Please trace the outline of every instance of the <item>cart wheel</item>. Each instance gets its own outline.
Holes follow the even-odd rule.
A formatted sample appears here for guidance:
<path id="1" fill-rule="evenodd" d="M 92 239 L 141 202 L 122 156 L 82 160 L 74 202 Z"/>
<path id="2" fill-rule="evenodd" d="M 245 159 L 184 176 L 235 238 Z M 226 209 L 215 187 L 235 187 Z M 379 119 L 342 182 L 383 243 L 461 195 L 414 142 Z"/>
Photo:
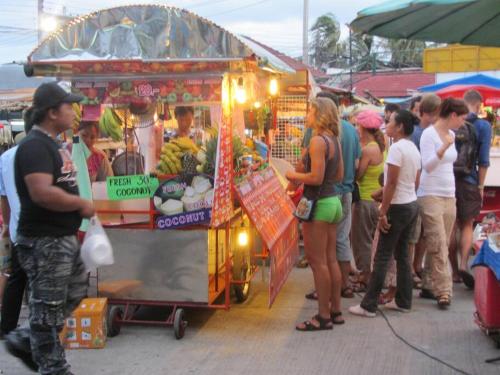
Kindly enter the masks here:
<path id="1" fill-rule="evenodd" d="M 184 336 L 187 323 L 184 319 L 185 314 L 183 309 L 181 308 L 180 308 L 175 311 L 174 318 L 174 334 L 177 340 L 182 339 Z"/>
<path id="2" fill-rule="evenodd" d="M 121 329 L 121 325 L 119 321 L 123 318 L 123 311 L 121 307 L 117 306 L 111 306 L 108 312 L 107 319 L 107 325 L 108 329 L 107 336 L 110 337 L 114 337 L 118 335 L 119 334 Z"/>
<path id="3" fill-rule="evenodd" d="M 246 301 L 248 299 L 250 292 L 250 281 L 247 282 L 242 284 L 234 284 L 233 286 L 236 299 L 238 303 L 242 303 Z M 239 280 L 247 280 L 250 276 L 250 266 L 246 265 L 240 270 Z"/>

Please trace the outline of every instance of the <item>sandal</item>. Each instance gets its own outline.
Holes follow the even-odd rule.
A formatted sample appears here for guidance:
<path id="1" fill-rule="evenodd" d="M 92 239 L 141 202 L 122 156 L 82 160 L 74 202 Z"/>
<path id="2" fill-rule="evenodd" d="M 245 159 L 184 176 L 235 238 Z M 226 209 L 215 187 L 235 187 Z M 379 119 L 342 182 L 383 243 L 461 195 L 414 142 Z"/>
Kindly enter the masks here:
<path id="1" fill-rule="evenodd" d="M 346 287 L 341 290 L 341 297 L 344 298 L 354 298 L 354 293 L 353 288 L 349 287 Z"/>
<path id="2" fill-rule="evenodd" d="M 306 321 L 303 322 L 304 327 L 302 327 L 296 326 L 296 330 L 299 331 L 303 332 L 310 331 L 331 330 L 333 329 L 333 326 L 331 318 L 323 318 L 318 314 L 317 314 L 310 320 Z M 319 326 L 315 326 L 312 322 L 313 321 L 311 320 L 315 320 L 319 323 Z"/>
<path id="3" fill-rule="evenodd" d="M 390 298 L 383 294 L 381 294 L 378 299 L 378 305 L 385 305 L 393 300 L 395 298 Z"/>
<path id="4" fill-rule="evenodd" d="M 437 298 L 437 303 L 440 309 L 446 309 L 451 304 L 451 300 L 449 295 L 442 295 Z"/>
<path id="5" fill-rule="evenodd" d="M 333 324 L 337 325 L 341 325 L 345 323 L 345 321 L 342 317 L 342 312 L 338 311 L 340 312 L 331 312 L 331 320 Z"/>
<path id="6" fill-rule="evenodd" d="M 305 298 L 311 300 L 318 300 L 318 296 L 315 290 L 305 295 Z"/>
<path id="7" fill-rule="evenodd" d="M 296 267 L 299 268 L 307 268 L 309 264 L 307 259 L 308 258 L 304 257 L 302 258 L 297 262 Z"/>

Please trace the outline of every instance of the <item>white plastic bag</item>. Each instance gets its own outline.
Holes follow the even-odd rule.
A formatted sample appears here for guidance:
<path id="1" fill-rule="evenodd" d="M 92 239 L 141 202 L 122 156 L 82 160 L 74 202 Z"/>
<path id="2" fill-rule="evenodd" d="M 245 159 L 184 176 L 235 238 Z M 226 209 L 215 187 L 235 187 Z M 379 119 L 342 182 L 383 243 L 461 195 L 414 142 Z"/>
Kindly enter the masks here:
<path id="1" fill-rule="evenodd" d="M 88 271 L 93 271 L 99 267 L 113 264 L 114 262 L 113 250 L 110 242 L 97 216 L 94 216 L 90 221 L 81 249 L 81 257 Z"/>

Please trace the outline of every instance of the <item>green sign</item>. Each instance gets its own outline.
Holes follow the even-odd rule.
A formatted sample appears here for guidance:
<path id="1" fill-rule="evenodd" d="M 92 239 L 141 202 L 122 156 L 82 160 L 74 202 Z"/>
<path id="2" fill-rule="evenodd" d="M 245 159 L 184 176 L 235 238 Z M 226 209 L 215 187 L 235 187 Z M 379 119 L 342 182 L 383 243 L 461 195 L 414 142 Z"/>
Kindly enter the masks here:
<path id="1" fill-rule="evenodd" d="M 145 175 L 134 175 L 130 176 L 107 177 L 107 192 L 109 200 L 123 200 L 145 198 L 152 197 L 159 185 L 159 181 L 156 177 L 152 177 Z"/>

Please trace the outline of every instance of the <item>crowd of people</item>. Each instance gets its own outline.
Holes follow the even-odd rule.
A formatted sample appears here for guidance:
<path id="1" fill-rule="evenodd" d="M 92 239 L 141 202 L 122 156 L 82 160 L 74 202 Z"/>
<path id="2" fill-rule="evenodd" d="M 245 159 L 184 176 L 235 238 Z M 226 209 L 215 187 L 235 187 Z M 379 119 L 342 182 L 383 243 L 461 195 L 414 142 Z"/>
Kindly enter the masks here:
<path id="1" fill-rule="evenodd" d="M 375 317 L 379 305 L 402 312 L 409 312 L 412 306 L 413 288 L 421 288 L 420 297 L 435 299 L 439 307 L 445 309 L 451 304 L 453 282 L 462 281 L 472 287 L 474 280 L 466 268 L 472 241 L 472 225 L 481 208 L 485 177 L 489 164 L 491 125 L 478 116 L 482 99 L 477 91 L 468 91 L 463 100 L 439 98 L 431 93 L 414 99 L 408 111 L 393 105 L 386 107 L 385 117 L 372 110 L 362 110 L 350 115 L 349 121 L 340 118 L 336 96 L 321 92 L 311 103 L 307 118 L 308 129 L 301 163 L 286 175 L 290 182 L 289 191 L 303 186 L 303 199 L 311 204 L 310 215 L 302 221 L 305 254 L 313 273 L 315 289 L 305 296 L 318 301 L 318 313 L 311 319 L 296 325 L 298 331 L 327 330 L 345 322 L 341 304 L 342 298 L 353 298 L 356 293 L 365 293 L 361 303 L 348 309 L 354 316 Z M 25 114 L 26 135 L 19 145 L 0 156 L 0 196 L 4 223 L 2 237 L 13 244 L 12 266 L 2 300 L 1 332 L 9 352 L 20 359 L 31 369 L 46 374 L 71 374 L 58 336 L 68 315 L 86 294 L 88 278 L 80 257 L 77 235 L 82 219 L 94 216 L 93 203 L 79 197 L 75 167 L 68 152 L 58 141 L 58 135 L 70 129 L 75 119 L 72 104 L 81 101 L 81 97 L 67 93 L 55 83 L 46 83 L 36 89 L 32 108 Z M 87 164 L 91 181 L 103 180 L 113 172 L 105 155 L 94 146 L 98 131 L 95 124 L 83 122 L 80 128 L 80 136 L 89 150 Z M 30 319 L 18 328 L 19 315 L 26 286 L 29 292 Z"/>
<path id="2" fill-rule="evenodd" d="M 352 315 L 374 318 L 380 305 L 401 312 L 411 312 L 413 289 L 420 289 L 419 297 L 435 300 L 439 308 L 446 309 L 451 305 L 453 283 L 462 283 L 473 289 L 474 279 L 467 268 L 472 246 L 473 223 L 481 208 L 492 134 L 491 125 L 478 116 L 483 98 L 477 91 L 469 90 L 462 99 L 449 98 L 442 100 L 432 93 L 413 98 L 407 111 L 396 104 L 386 104 L 384 116 L 372 110 L 361 110 L 350 114 L 349 122 L 340 118 L 337 97 L 328 93 L 321 93 L 312 101 L 307 121 L 308 133 L 303 144 L 303 158 L 294 171 L 287 173 L 290 192 L 304 186 L 303 200 L 309 201 L 312 208 L 310 216 L 301 218 L 305 257 L 312 270 L 315 289 L 304 297 L 318 301 L 318 313 L 312 318 L 296 325 L 298 331 L 330 330 L 336 324 L 344 324 L 340 298 L 353 298 L 356 293 L 364 293 L 361 303 L 347 308 Z"/>

